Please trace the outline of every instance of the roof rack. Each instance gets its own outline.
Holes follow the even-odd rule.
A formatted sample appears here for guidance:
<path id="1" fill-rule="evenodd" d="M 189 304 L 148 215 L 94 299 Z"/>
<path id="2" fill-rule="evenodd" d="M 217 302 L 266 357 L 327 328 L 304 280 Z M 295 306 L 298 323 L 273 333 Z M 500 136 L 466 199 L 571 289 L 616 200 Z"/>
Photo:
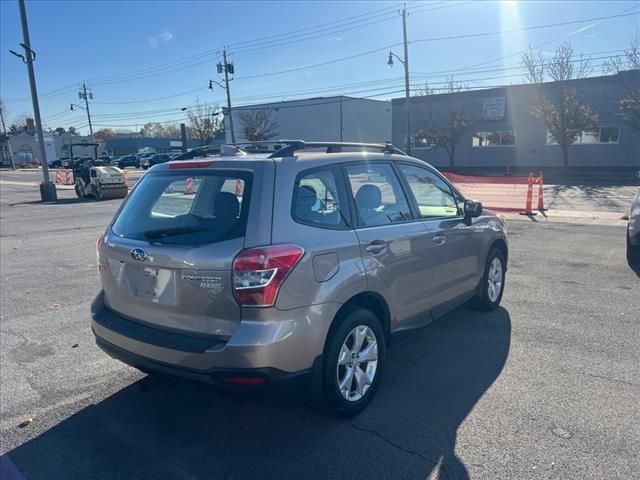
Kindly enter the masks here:
<path id="1" fill-rule="evenodd" d="M 384 143 L 369 143 L 347 142 L 307 142 L 300 140 L 281 140 L 273 143 L 285 144 L 286 145 L 269 156 L 269 158 L 276 158 L 289 157 L 294 155 L 296 151 L 313 148 L 326 148 L 326 153 L 335 153 L 342 152 L 342 148 L 357 148 L 365 151 L 370 150 L 379 151 L 383 153 L 407 156 L 407 153 L 391 144 L 390 142 Z"/>

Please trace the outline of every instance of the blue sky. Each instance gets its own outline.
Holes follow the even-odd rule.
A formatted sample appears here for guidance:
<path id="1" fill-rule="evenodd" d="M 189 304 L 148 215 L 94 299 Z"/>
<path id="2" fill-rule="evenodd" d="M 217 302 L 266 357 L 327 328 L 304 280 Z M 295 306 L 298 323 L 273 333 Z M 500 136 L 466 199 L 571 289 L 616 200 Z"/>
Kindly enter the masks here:
<path id="1" fill-rule="evenodd" d="M 32 45 L 38 56 L 35 66 L 44 124 L 52 127 L 73 125 L 86 132 L 84 111 L 69 112 L 69 103 L 78 103 L 77 86 L 85 79 L 93 92 L 92 112 L 96 129 L 102 126 L 133 129 L 151 120 L 179 122 L 184 116 L 180 107 L 188 107 L 198 100 L 222 105 L 225 91 L 217 87 L 210 93 L 207 88 L 209 79 L 221 80 L 215 69 L 221 47 L 227 45 L 237 73 L 230 86 L 235 104 L 346 94 L 384 99 L 402 96 L 402 68 L 398 62 L 392 70 L 386 67 L 389 46 L 402 57 L 402 23 L 397 11 L 402 3 L 377 1 L 328 2 L 245 2 L 97 1 L 75 2 L 26 0 Z M 635 12 L 640 13 L 640 1 L 453 1 L 407 2 L 412 85 L 417 86 L 428 80 L 434 87 L 442 86 L 448 71 L 457 71 L 454 77 L 474 87 L 521 82 L 518 54 L 530 45 L 537 46 L 548 56 L 562 41 L 569 41 L 578 53 L 592 54 L 596 74 L 606 56 L 620 53 L 640 26 L 640 14 L 523 31 L 517 29 Z M 32 113 L 26 67 L 7 50 L 19 50 L 22 39 L 17 1 L 4 0 L 0 2 L 0 96 L 5 103 L 9 123 L 16 116 Z M 432 40 L 436 38 L 494 32 L 504 33 L 468 38 Z M 310 68 L 300 68 L 350 57 L 356 57 Z"/>

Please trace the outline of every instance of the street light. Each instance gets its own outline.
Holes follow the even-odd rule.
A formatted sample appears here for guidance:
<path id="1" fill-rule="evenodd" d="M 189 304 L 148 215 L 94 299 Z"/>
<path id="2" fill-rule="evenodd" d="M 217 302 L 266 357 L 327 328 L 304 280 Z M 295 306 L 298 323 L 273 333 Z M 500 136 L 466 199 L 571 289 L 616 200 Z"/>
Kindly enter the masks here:
<path id="1" fill-rule="evenodd" d="M 404 8 L 399 12 L 402 17 L 403 23 L 403 36 L 404 58 L 401 58 L 390 50 L 387 63 L 388 68 L 392 68 L 394 65 L 394 57 L 404 66 L 405 82 L 405 97 L 406 119 L 406 150 L 407 154 L 411 155 L 411 144 L 410 99 L 409 76 L 409 68 L 408 49 L 407 32 L 406 19 L 407 15 L 406 8 Z"/>

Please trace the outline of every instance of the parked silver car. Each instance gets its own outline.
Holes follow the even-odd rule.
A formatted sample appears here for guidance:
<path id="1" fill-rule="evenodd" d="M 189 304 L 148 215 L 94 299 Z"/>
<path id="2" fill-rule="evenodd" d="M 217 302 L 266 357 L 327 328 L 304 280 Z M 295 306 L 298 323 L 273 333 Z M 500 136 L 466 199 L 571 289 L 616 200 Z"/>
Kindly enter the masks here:
<path id="1" fill-rule="evenodd" d="M 98 345 L 110 355 L 146 372 L 163 372 L 225 385 L 258 386 L 308 373 L 321 385 L 327 403 L 342 416 L 355 415 L 368 404 L 380 384 L 390 333 L 423 326 L 465 301 L 484 311 L 497 308 L 503 295 L 508 254 L 507 235 L 503 221 L 491 212 L 482 212 L 482 204 L 467 200 L 433 167 L 386 144 L 327 144 L 293 142 L 269 156 L 243 154 L 164 163 L 153 167 L 136 185 L 96 246 L 102 289 L 92 305 L 92 326 Z"/>
<path id="2" fill-rule="evenodd" d="M 629 212 L 629 219 L 627 229 L 627 258 L 630 264 L 640 264 L 640 188 L 632 200 Z"/>

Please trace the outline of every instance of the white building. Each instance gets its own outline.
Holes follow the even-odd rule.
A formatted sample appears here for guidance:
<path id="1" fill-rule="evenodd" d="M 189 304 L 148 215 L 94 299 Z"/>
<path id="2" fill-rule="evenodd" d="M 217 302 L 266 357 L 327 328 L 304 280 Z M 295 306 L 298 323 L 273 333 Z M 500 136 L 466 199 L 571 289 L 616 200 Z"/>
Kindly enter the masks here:
<path id="1" fill-rule="evenodd" d="M 333 96 L 236 107 L 232 107 L 234 132 L 237 142 L 247 142 L 247 118 L 260 112 L 265 113 L 271 121 L 276 122 L 273 129 L 274 136 L 269 140 L 288 139 L 315 141 L 372 142 L 381 143 L 391 140 L 391 103 L 386 101 L 340 96 Z M 225 117 L 226 142 L 231 144 L 231 135 L 227 114 Z"/>
<path id="2" fill-rule="evenodd" d="M 34 132 L 11 135 L 7 137 L 11 145 L 11 149 L 16 167 L 27 164 L 42 164 L 41 152 L 37 136 Z M 91 143 L 90 136 L 74 136 L 66 134 L 60 135 L 52 135 L 47 133 L 44 134 L 45 150 L 47 157 L 47 161 L 51 162 L 57 158 L 61 157 L 68 156 L 68 143 Z M 88 154 L 94 152 L 78 150 L 78 154 Z"/>

